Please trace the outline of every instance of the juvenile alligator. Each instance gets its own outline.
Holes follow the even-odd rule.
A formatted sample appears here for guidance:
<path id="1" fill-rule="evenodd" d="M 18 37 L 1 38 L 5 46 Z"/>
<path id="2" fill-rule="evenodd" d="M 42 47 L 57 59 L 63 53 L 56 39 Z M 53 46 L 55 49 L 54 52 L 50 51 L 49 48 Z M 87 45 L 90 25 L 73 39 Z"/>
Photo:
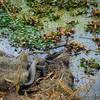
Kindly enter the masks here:
<path id="1" fill-rule="evenodd" d="M 6 87 L 4 85 L 5 80 L 8 81 L 13 82 L 11 83 L 17 84 L 18 81 L 20 85 L 23 84 L 25 84 L 25 86 L 32 84 L 34 80 L 36 72 L 36 68 L 37 60 L 33 60 L 31 65 L 30 66 L 28 70 L 27 68 L 29 64 L 28 63 L 28 57 L 26 53 L 22 53 L 18 58 L 12 57 L 10 57 L 5 53 L 1 51 L 0 52 L 0 78 L 1 76 L 0 81 L 0 90 L 4 90 Z M 28 77 L 31 76 L 29 81 L 28 82 Z"/>

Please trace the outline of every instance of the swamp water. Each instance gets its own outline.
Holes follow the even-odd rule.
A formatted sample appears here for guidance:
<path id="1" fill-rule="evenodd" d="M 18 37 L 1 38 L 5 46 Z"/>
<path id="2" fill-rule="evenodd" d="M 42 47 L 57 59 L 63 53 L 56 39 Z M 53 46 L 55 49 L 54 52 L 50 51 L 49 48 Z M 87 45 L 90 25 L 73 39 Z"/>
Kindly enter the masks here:
<path id="1" fill-rule="evenodd" d="M 100 97 L 98 97 L 100 94 L 100 71 L 95 74 L 94 76 L 90 75 L 86 75 L 84 72 L 84 68 L 81 68 L 80 65 L 80 59 L 83 58 L 93 58 L 99 61 L 100 61 L 100 54 L 95 52 L 94 52 L 97 48 L 97 45 L 90 39 L 81 38 L 81 37 L 85 37 L 90 38 L 92 37 L 92 33 L 88 32 L 85 31 L 85 28 L 89 21 L 93 20 L 92 19 L 91 17 L 83 16 L 85 15 L 75 17 L 71 17 L 68 13 L 69 12 L 65 12 L 64 14 L 58 22 L 51 22 L 49 23 L 48 21 L 47 26 L 49 31 L 55 30 L 57 27 L 58 26 L 65 26 L 65 22 L 72 20 L 74 20 L 78 21 L 79 24 L 78 24 L 74 27 L 76 34 L 75 34 L 73 39 L 71 40 L 75 40 L 78 41 L 83 44 L 89 49 L 94 50 L 94 51 L 92 51 L 88 54 L 82 53 L 77 56 L 71 57 L 71 64 L 70 62 L 72 74 L 74 75 L 75 79 L 75 80 L 74 84 L 76 88 L 83 86 L 86 86 L 84 85 L 89 84 L 84 88 L 87 88 L 87 90 L 83 92 L 81 91 L 80 90 L 80 95 L 84 97 L 82 98 L 85 100 L 100 100 Z M 62 47 L 62 48 L 56 49 L 53 51 L 60 51 L 64 48 Z"/>
<path id="2" fill-rule="evenodd" d="M 78 22 L 77 26 L 76 24 L 74 28 L 75 30 L 75 34 L 73 39 L 71 40 L 75 40 L 78 41 L 83 44 L 89 49 L 95 50 L 93 51 L 92 51 L 88 54 L 86 54 L 83 52 L 80 54 L 76 56 L 71 57 L 70 65 L 71 67 L 70 66 L 73 76 L 74 74 L 75 80 L 74 84 L 75 88 L 77 88 L 84 85 L 88 84 L 88 86 L 89 84 L 88 89 L 90 85 L 90 89 L 88 91 L 80 92 L 80 95 L 83 96 L 83 100 L 100 100 L 100 96 L 99 99 L 97 98 L 100 94 L 100 71 L 96 72 L 96 74 L 94 76 L 90 75 L 86 75 L 83 68 L 79 67 L 80 65 L 80 59 L 83 58 L 94 58 L 100 61 L 100 56 L 99 52 L 98 54 L 94 52 L 96 50 L 97 46 L 91 39 L 80 38 L 83 37 L 90 37 L 88 38 L 92 37 L 92 33 L 86 32 L 85 33 L 85 28 L 88 22 L 92 20 L 92 18 L 85 15 L 81 15 L 74 17 L 70 16 L 69 12 L 65 11 L 63 11 L 63 13 L 62 17 L 58 20 L 54 22 L 55 21 L 50 21 L 47 19 L 43 19 L 44 25 L 44 31 L 41 31 L 44 33 L 45 31 L 45 33 L 53 31 L 56 31 L 57 27 L 62 26 L 62 27 L 65 26 L 67 21 L 71 21 L 73 20 L 78 21 Z M 0 50 L 2 50 L 6 52 L 7 54 L 15 56 L 15 57 L 19 55 L 19 52 L 23 49 L 21 48 L 16 48 L 11 46 L 9 40 L 2 38 L 0 40 Z M 62 48 L 55 49 L 50 52 L 59 52 L 64 49 L 64 47 L 60 47 Z M 40 54 L 37 56 L 44 58 L 45 58 L 46 54 Z M 92 80 L 92 84 L 91 82 Z"/>

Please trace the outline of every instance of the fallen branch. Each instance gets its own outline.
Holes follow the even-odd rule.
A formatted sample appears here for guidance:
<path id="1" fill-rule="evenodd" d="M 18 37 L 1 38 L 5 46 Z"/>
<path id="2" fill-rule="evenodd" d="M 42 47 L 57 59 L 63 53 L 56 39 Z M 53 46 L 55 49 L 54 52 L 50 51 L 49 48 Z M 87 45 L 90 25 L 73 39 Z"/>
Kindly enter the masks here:
<path id="1" fill-rule="evenodd" d="M 58 80 L 59 84 L 63 89 L 66 93 L 70 95 L 74 93 L 74 91 L 70 88 L 68 87 L 70 86 L 65 85 L 63 81 L 62 80 Z"/>

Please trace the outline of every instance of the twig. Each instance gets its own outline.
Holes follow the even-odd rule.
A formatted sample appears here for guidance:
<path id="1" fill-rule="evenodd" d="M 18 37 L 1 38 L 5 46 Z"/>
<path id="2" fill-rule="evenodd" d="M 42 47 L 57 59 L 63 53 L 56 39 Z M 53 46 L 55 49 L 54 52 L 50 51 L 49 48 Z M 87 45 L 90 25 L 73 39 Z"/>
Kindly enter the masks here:
<path id="1" fill-rule="evenodd" d="M 64 91 L 70 95 L 74 93 L 74 91 L 70 88 L 67 86 L 65 86 L 64 82 L 62 80 L 58 80 L 59 84 L 64 90 Z"/>

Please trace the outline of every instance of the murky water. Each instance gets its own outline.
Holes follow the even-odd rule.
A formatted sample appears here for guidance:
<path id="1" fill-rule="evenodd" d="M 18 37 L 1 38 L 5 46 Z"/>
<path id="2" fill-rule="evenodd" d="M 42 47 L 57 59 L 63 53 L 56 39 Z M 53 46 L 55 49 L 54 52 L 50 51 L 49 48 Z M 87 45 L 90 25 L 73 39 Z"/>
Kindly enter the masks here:
<path id="1" fill-rule="evenodd" d="M 3 51 L 9 55 L 11 55 L 16 57 L 20 54 L 17 53 L 20 52 L 21 48 L 17 48 L 13 47 L 10 45 L 10 41 L 9 40 L 4 38 L 0 38 L 0 50 Z M 16 50 L 17 50 L 17 51 L 16 52 Z"/>
<path id="2" fill-rule="evenodd" d="M 83 58 L 94 58 L 99 61 L 100 61 L 100 54 L 98 54 L 95 52 L 91 51 L 87 56 L 85 53 L 82 53 L 76 57 L 77 56 L 73 57 L 72 56 L 71 63 L 71 68 L 72 72 L 75 77 L 75 80 L 80 80 L 78 81 L 79 82 L 75 81 L 75 86 L 76 88 L 79 87 L 83 85 L 83 86 L 88 83 L 91 87 L 90 81 L 92 82 L 92 86 L 90 90 L 88 92 L 86 91 L 79 94 L 82 96 L 90 96 L 90 97 L 94 96 L 94 98 L 90 99 L 93 100 L 95 100 L 95 97 L 94 95 L 99 96 L 100 94 L 100 85 L 99 87 L 100 81 L 100 71 L 96 73 L 96 75 L 95 76 L 91 76 L 87 75 L 84 73 L 84 69 L 78 66 L 80 66 L 80 59 Z M 97 47 L 97 46 L 91 39 L 79 38 L 81 37 L 85 37 L 89 38 L 87 37 L 91 38 L 92 37 L 92 33 L 87 32 L 86 33 L 85 28 L 88 22 L 92 20 L 92 18 L 87 16 L 89 16 L 89 14 L 86 16 L 87 15 L 83 16 L 85 15 L 74 17 L 70 16 L 68 12 L 66 11 L 65 10 L 63 17 L 62 15 L 61 19 L 56 22 L 46 22 L 45 25 L 45 30 L 46 32 L 51 31 L 55 31 L 57 27 L 62 26 L 66 26 L 65 22 L 66 23 L 68 21 L 72 20 L 76 20 L 80 23 L 78 24 L 77 24 L 74 28 L 76 32 L 76 34 L 74 36 L 74 40 L 78 41 L 83 44 L 89 49 L 91 49 L 95 51 Z M 89 12 L 91 12 L 91 8 L 92 8 L 91 6 Z M 88 98 L 85 98 L 85 100 L 89 100 Z M 61 47 L 60 49 L 57 50 L 60 51 Z M 89 88 L 88 86 L 87 89 Z"/>
<path id="3" fill-rule="evenodd" d="M 84 73 L 84 69 L 80 67 L 79 68 L 80 63 L 80 59 L 83 58 L 94 58 L 100 61 L 100 54 L 96 54 L 96 53 L 92 51 L 87 55 L 84 53 L 79 54 L 81 55 L 71 57 L 71 70 L 75 78 L 75 86 L 76 88 L 82 86 L 80 85 L 85 85 L 87 83 L 91 81 L 95 81 L 92 84 L 91 88 L 88 92 L 84 92 L 80 93 L 81 96 L 85 96 L 83 95 L 89 96 L 93 96 L 93 98 L 89 99 L 92 100 L 96 100 L 95 95 L 98 96 L 100 95 L 100 71 L 95 74 L 95 76 L 89 76 Z M 62 26 L 66 26 L 66 22 L 72 20 L 76 20 L 80 23 L 78 24 L 74 27 L 76 34 L 74 36 L 74 40 L 79 41 L 81 41 L 79 42 L 83 44 L 89 49 L 96 50 L 97 47 L 95 43 L 90 39 L 81 38 L 79 38 L 83 36 L 84 37 L 92 37 L 92 34 L 88 32 L 85 32 L 85 27 L 88 22 L 92 20 L 91 17 L 85 16 L 85 15 L 74 17 L 70 16 L 69 12 L 65 11 L 63 11 L 64 14 L 63 15 L 58 21 L 54 22 L 55 21 L 50 21 L 47 19 L 44 19 L 43 21 L 45 20 L 44 25 L 45 26 L 44 29 L 43 34 L 45 31 L 45 33 L 53 31 L 56 31 L 57 27 Z M 0 50 L 2 50 L 9 54 L 14 56 L 18 56 L 21 49 L 22 51 L 22 48 L 16 48 L 11 46 L 10 43 L 7 39 L 1 39 L 0 42 Z M 53 50 L 57 52 L 58 52 L 62 50 L 63 48 L 64 47 L 57 49 Z M 44 55 L 37 55 L 42 57 L 45 58 L 46 54 Z M 83 99 L 85 100 L 89 100 L 88 98 Z M 80 81 L 77 81 L 78 80 Z"/>

